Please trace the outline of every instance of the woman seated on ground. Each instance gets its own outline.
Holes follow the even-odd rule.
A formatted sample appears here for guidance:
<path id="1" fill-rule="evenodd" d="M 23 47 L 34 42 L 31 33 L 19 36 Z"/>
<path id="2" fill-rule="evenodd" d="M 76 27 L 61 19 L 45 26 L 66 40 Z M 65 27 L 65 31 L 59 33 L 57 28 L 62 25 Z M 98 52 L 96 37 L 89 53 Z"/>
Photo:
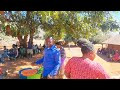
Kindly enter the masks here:
<path id="1" fill-rule="evenodd" d="M 12 47 L 12 49 L 10 49 L 10 53 L 8 55 L 10 60 L 11 59 L 15 59 L 15 61 L 18 55 L 18 50 L 17 46 L 13 44 Z"/>
<path id="2" fill-rule="evenodd" d="M 83 55 L 82 57 L 73 57 L 69 60 L 68 61 L 65 67 L 65 74 L 68 79 L 107 79 L 111 78 L 109 76 L 100 64 L 94 61 L 93 61 L 95 57 L 95 50 L 93 44 L 85 39 L 82 39 L 77 42 L 77 43 L 80 48 L 81 46 L 81 51 Z M 85 42 L 86 40 L 86 44 Z"/>
<path id="3" fill-rule="evenodd" d="M 118 52 L 118 50 L 116 50 L 116 51 L 112 58 L 113 61 L 117 61 L 120 60 L 119 56 L 120 58 L 120 56 Z"/>

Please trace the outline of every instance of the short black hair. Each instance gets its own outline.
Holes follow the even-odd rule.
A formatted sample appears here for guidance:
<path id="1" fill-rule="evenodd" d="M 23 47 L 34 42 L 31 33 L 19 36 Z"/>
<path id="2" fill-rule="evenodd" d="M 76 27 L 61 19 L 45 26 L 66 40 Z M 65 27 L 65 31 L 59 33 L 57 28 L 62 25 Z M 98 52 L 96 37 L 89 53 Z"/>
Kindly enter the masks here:
<path id="1" fill-rule="evenodd" d="M 54 44 L 59 45 L 61 46 L 61 42 L 57 42 Z"/>
<path id="2" fill-rule="evenodd" d="M 94 51 L 94 46 L 91 42 L 86 39 L 80 39 L 77 41 L 77 45 L 81 48 L 81 52 L 84 54 L 86 54 L 90 52 L 90 51 Z"/>

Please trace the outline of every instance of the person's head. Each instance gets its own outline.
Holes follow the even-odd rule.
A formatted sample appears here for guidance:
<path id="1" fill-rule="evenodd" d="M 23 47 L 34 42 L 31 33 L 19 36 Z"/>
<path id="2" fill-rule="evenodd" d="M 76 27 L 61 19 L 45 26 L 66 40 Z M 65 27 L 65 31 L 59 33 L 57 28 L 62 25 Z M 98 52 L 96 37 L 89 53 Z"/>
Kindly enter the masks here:
<path id="1" fill-rule="evenodd" d="M 61 46 L 61 42 L 56 42 L 57 49 L 58 48 L 62 47 Z"/>
<path id="2" fill-rule="evenodd" d="M 12 48 L 15 48 L 15 44 L 14 45 L 13 43 Z"/>
<path id="3" fill-rule="evenodd" d="M 6 46 L 2 47 L 5 49 L 6 49 Z"/>
<path id="4" fill-rule="evenodd" d="M 100 50 L 100 48 L 97 49 Z"/>
<path id="5" fill-rule="evenodd" d="M 16 44 L 14 47 L 16 50 L 18 48 Z"/>
<path id="6" fill-rule="evenodd" d="M 81 51 L 83 55 L 83 57 L 89 58 L 90 60 L 94 60 L 95 56 L 95 54 L 94 45 L 89 41 L 85 39 L 80 39 L 77 43 L 77 44 L 81 49 Z"/>
<path id="7" fill-rule="evenodd" d="M 54 39 L 51 37 L 47 37 L 45 40 L 45 44 L 48 48 L 52 46 L 54 43 Z"/>

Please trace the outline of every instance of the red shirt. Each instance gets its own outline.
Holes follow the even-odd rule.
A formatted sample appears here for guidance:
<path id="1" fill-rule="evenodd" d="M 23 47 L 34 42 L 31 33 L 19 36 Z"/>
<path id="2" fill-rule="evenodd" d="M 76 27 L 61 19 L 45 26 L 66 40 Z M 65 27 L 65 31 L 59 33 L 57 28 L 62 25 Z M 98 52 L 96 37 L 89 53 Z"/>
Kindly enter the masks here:
<path id="1" fill-rule="evenodd" d="M 86 59 L 84 60 L 83 58 L 79 57 L 74 57 L 70 59 L 67 63 L 65 67 L 65 73 L 68 73 L 70 75 L 70 79 L 109 79 L 110 77 L 109 76 L 102 67 L 99 63 L 92 61 L 88 59 Z"/>

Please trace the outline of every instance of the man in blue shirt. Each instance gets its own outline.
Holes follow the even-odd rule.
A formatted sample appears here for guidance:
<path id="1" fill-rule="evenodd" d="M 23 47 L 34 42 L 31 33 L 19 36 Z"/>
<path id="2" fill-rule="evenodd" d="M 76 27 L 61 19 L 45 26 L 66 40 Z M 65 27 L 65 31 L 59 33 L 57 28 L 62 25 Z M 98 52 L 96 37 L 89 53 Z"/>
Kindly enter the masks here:
<path id="1" fill-rule="evenodd" d="M 34 63 L 37 64 L 43 64 L 43 68 L 44 68 L 42 76 L 43 76 L 43 79 L 52 78 L 52 79 L 56 78 L 56 77 L 58 74 L 61 64 L 61 57 L 60 52 L 56 47 L 54 44 L 54 41 L 52 37 L 48 37 L 45 41 L 46 46 L 44 50 L 44 56 L 39 60 Z"/>

